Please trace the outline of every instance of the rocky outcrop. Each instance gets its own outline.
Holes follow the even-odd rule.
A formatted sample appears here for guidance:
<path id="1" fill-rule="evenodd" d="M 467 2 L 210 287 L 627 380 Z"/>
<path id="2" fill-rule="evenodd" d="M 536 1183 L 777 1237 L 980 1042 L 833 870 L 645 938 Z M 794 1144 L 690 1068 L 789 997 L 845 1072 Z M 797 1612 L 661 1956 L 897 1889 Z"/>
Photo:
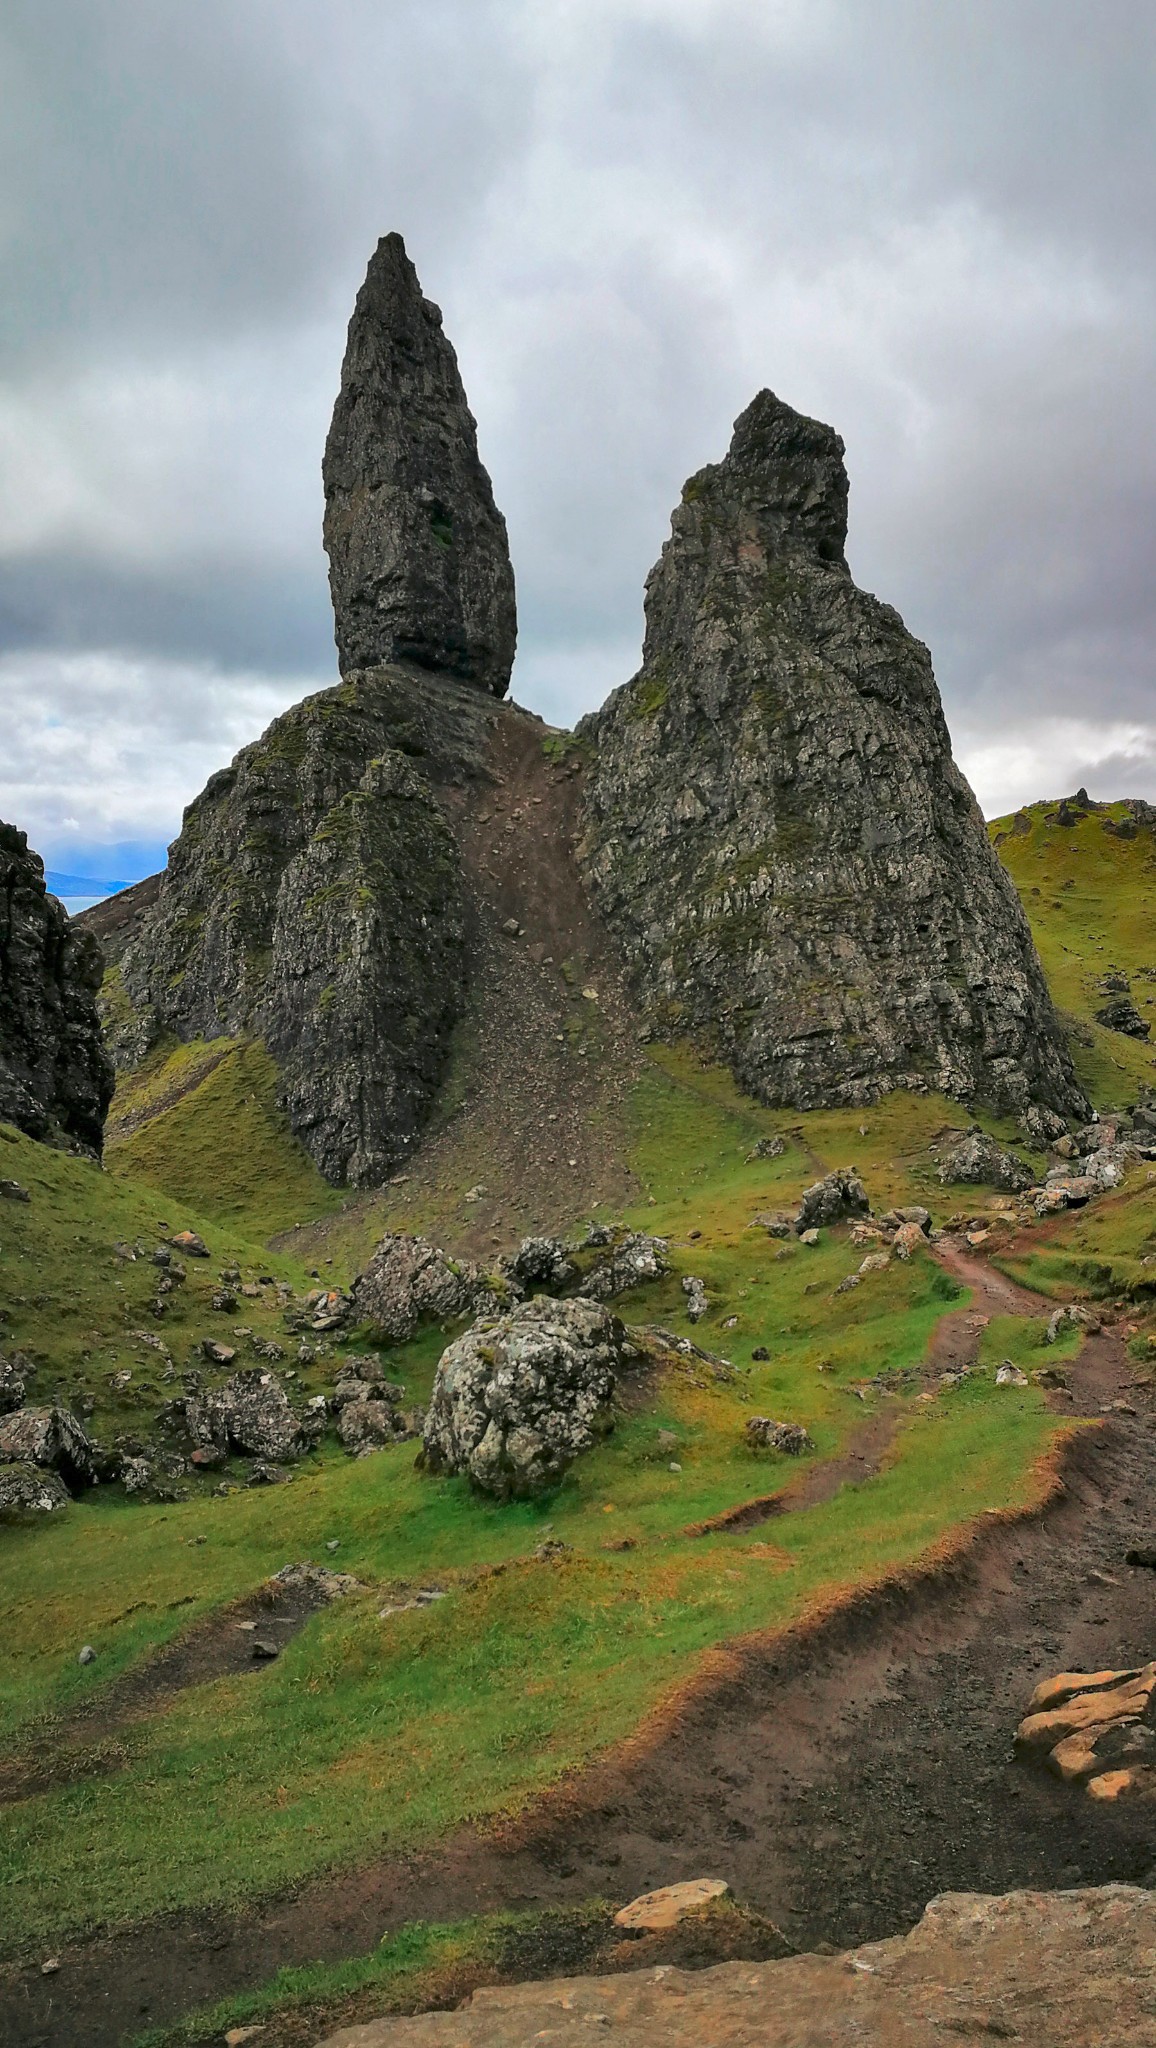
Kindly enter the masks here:
<path id="1" fill-rule="evenodd" d="M 100 1477 L 98 1452 L 73 1414 L 61 1406 L 43 1408 L 18 1408 L 0 1418 L 0 1465 L 33 1466 L 54 1474 L 73 1492 L 92 1485 Z"/>
<path id="2" fill-rule="evenodd" d="M 936 1090 L 1021 1113 L 1032 1099 L 1079 1114 L 1083 1100 L 1015 889 L 990 845 L 972 793 L 955 765 L 929 656 L 891 608 L 856 588 L 844 558 L 848 487 L 840 438 L 764 390 L 738 420 L 727 458 L 690 478 L 647 592 L 643 669 L 578 729 L 590 757 L 580 855 L 593 897 L 621 941 L 654 1027 L 669 1035 L 690 1031 L 719 1046 L 741 1083 L 764 1102 L 803 1106 L 868 1103 L 894 1087 Z"/>
<path id="3" fill-rule="evenodd" d="M 31 1463 L 0 1464 L 0 1519 L 20 1519 L 24 1517 L 51 1514 L 69 1505 L 71 1497 L 65 1485 L 56 1473 Z"/>
<path id="4" fill-rule="evenodd" d="M 479 1490 L 499 1499 L 536 1497 L 557 1483 L 576 1457 L 608 1429 L 617 1373 L 627 1351 L 623 1326 L 597 1302 L 579 1297 L 562 1303 L 542 1298 L 521 1305 L 505 1317 L 481 1321 L 446 1349 L 439 1364 L 423 1433 L 424 1462 L 432 1472 L 465 1473 Z"/>
<path id="5" fill-rule="evenodd" d="M 19 829 L 0 821 L 0 1117 L 36 1139 L 100 1156 L 105 1118 L 115 1078 L 103 1044 L 96 1001 L 103 970 L 102 951 L 93 936 L 70 920 L 62 905 L 45 890 L 43 864 Z"/>
<path id="6" fill-rule="evenodd" d="M 464 986 L 462 879 L 457 847 L 432 785 L 458 778 L 482 744 L 478 722 L 460 689 L 445 685 L 437 697 L 402 671 L 381 670 L 307 699 L 287 712 L 211 781 L 187 811 L 154 907 L 122 957 L 112 997 L 130 1062 L 163 1029 L 181 1038 L 260 1035 L 278 1062 L 281 1100 L 295 1132 L 331 1182 L 380 1183 L 419 1131 L 439 1082 Z"/>
<path id="7" fill-rule="evenodd" d="M 187 1401 L 185 1412 L 189 1434 L 196 1446 L 206 1451 L 282 1461 L 294 1459 L 301 1452 L 306 1439 L 277 1375 L 260 1368 L 246 1368 L 236 1373 L 221 1387 Z"/>
<path id="8" fill-rule="evenodd" d="M 1016 1745 L 1021 1755 L 1039 1757 L 1065 1782 L 1083 1785 L 1093 1799 L 1111 1802 L 1123 1797 L 1156 1796 L 1156 1730 L 1150 1724 L 1151 1704 L 1156 1683 L 1156 1662 L 1124 1670 L 1103 1670 L 1093 1673 L 1063 1672 L 1037 1686 L 1029 1701 L 1027 1714 L 1016 1731 Z"/>
<path id="9" fill-rule="evenodd" d="M 1031 1187 L 1035 1178 L 1033 1170 L 1021 1159 L 977 1128 L 965 1136 L 939 1162 L 939 1180 L 945 1184 L 955 1183 L 990 1186 L 1009 1193 L 1019 1193 Z"/>
<path id="10" fill-rule="evenodd" d="M 1097 1889 L 1010 1893 L 1002 1897 L 950 1893 L 931 1900 L 913 1931 L 840 1955 L 803 1955 L 770 1962 L 735 1961 L 696 1971 L 654 1965 L 604 1977 L 577 1977 L 479 1989 L 456 2011 L 384 2018 L 341 2029 L 320 2045 L 327 2048 L 524 2048 L 548 2039 L 552 2048 L 576 2048 L 602 2035 L 620 2048 L 696 2048 L 803 2048 L 803 2044 L 861 2043 L 863 2048 L 930 2048 L 938 2042 L 1011 2040 L 1023 2048 L 1135 2048 L 1151 2040 L 1152 1955 L 1156 1937 L 1156 1896 L 1139 1886 L 1113 1884 Z"/>
<path id="11" fill-rule="evenodd" d="M 805 1231 L 868 1215 L 870 1211 L 870 1202 L 865 1188 L 854 1167 L 832 1172 L 805 1190 L 794 1223 L 795 1232 L 801 1236 Z"/>
<path id="12" fill-rule="evenodd" d="M 380 240 L 356 302 L 322 468 L 326 507 L 324 529 L 341 672 L 397 661 L 411 662 L 470 681 L 500 697 L 508 688 L 516 638 L 514 583 L 504 521 L 494 502 L 490 480 L 477 455 L 476 428 L 439 308 L 426 299 L 398 233 Z"/>
<path id="13" fill-rule="evenodd" d="M 407 1342 L 425 1321 L 453 1319 L 471 1312 L 482 1290 L 488 1291 L 488 1282 L 473 1263 L 454 1260 L 425 1238 L 404 1233 L 389 1233 L 379 1242 L 367 1267 L 355 1280 L 350 1291 L 349 1319 L 355 1326 L 364 1327 L 375 1342 L 392 1345 Z"/>

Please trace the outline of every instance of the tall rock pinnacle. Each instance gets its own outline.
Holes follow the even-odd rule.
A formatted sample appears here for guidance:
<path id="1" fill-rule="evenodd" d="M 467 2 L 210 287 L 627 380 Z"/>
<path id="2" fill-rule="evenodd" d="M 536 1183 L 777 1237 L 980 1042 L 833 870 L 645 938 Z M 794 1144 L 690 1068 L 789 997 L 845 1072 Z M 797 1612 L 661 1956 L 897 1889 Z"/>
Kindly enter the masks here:
<path id="1" fill-rule="evenodd" d="M 867 1103 L 895 1086 L 929 1089 L 1019 1112 L 1034 1098 L 1070 1115 L 1086 1109 L 1016 891 L 991 847 L 974 797 L 955 764 L 929 655 L 893 609 L 855 587 L 843 556 L 848 489 L 840 437 L 763 390 L 737 421 L 728 457 L 691 477 L 673 517 L 671 536 L 647 584 L 643 669 L 580 729 L 591 746 L 581 858 L 594 897 L 633 965 L 637 987 L 659 1031 L 711 1038 L 756 1097 L 799 1107 Z"/>
<path id="2" fill-rule="evenodd" d="M 324 542 L 328 556 L 339 660 L 342 673 L 399 660 L 457 675 L 501 697 L 508 689 L 516 637 L 514 584 L 504 520 L 495 505 L 489 476 L 478 457 L 475 422 L 469 410 L 454 350 L 444 334 L 440 310 L 425 298 L 399 233 L 378 242 L 350 322 L 341 382 L 323 459 L 325 499 Z"/>

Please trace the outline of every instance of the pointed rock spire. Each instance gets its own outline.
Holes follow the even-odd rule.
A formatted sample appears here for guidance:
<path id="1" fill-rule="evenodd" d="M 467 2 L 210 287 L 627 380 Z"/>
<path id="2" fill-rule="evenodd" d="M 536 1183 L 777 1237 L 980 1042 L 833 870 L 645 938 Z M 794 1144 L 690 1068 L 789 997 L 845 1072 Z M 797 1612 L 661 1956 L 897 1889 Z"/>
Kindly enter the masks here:
<path id="1" fill-rule="evenodd" d="M 504 521 L 494 502 L 490 479 L 478 456 L 475 423 L 468 406 L 454 350 L 444 333 L 439 308 L 425 298 L 401 236 L 393 232 L 378 243 L 350 320 L 341 384 L 322 462 L 325 497 L 324 543 L 328 554 L 337 646 L 342 673 L 400 659 L 453 674 L 502 697 L 509 686 L 516 636 L 514 584 Z"/>

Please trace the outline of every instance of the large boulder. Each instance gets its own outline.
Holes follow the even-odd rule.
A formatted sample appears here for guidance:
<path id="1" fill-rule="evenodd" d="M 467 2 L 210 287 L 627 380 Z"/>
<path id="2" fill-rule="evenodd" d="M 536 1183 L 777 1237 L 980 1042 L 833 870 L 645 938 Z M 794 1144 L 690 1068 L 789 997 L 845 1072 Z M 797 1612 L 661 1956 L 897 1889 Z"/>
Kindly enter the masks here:
<path id="1" fill-rule="evenodd" d="M 28 1464 L 56 1474 L 71 1491 L 91 1486 L 100 1476 L 100 1455 L 74 1415 L 61 1406 L 20 1408 L 0 1418 L 0 1464 Z"/>
<path id="2" fill-rule="evenodd" d="M 491 1283 L 470 1261 L 455 1261 L 424 1237 L 391 1232 L 380 1240 L 367 1267 L 351 1284 L 348 1320 L 356 1326 L 364 1326 L 374 1340 L 388 1345 L 407 1342 L 424 1322 L 454 1318 L 471 1312 L 480 1294 L 489 1294 Z"/>
<path id="3" fill-rule="evenodd" d="M 606 1256 L 587 1273 L 582 1283 L 582 1292 L 597 1299 L 606 1299 L 663 1276 L 670 1271 L 667 1240 L 639 1232 L 624 1235 L 611 1243 Z"/>
<path id="4" fill-rule="evenodd" d="M 45 1469 L 33 1463 L 0 1464 L 0 1519 L 17 1519 L 27 1515 L 48 1515 L 68 1506 L 71 1496 L 63 1481 L 54 1471 Z"/>
<path id="5" fill-rule="evenodd" d="M 590 754 L 579 856 L 596 903 L 623 946 L 653 1029 L 667 1035 L 699 1034 L 718 1045 L 744 1087 L 764 1102 L 805 1107 L 867 1104 L 897 1086 L 939 1091 L 1021 1113 L 1033 1098 L 1078 1116 L 1084 1100 L 1015 889 L 989 842 L 979 807 L 954 761 L 930 658 L 893 609 L 855 587 L 845 559 L 848 486 L 840 437 L 763 390 L 737 421 L 728 457 L 691 477 L 673 517 L 671 537 L 648 581 L 642 670 L 578 728 Z"/>
<path id="6" fill-rule="evenodd" d="M 502 697 L 508 688 L 516 639 L 514 582 L 504 520 L 495 505 L 489 477 L 478 457 L 475 425 L 440 311 L 424 295 L 399 233 L 378 242 L 350 322 L 340 388 L 324 453 L 325 537 L 341 672 L 399 660 L 454 674 Z"/>
<path id="7" fill-rule="evenodd" d="M 956 1183 L 986 1185 L 1008 1193 L 1021 1193 L 1034 1184 L 1035 1176 L 1030 1166 L 1020 1158 L 978 1129 L 974 1129 L 940 1159 L 938 1178 L 943 1184 Z"/>
<path id="8" fill-rule="evenodd" d="M 36 1139 L 100 1156 L 105 1117 L 114 1086 L 114 1073 L 103 1043 L 96 999 L 103 972 L 103 955 L 93 935 L 71 920 L 58 900 L 46 891 L 42 859 L 28 847 L 25 833 L 0 821 L 0 1117 Z"/>
<path id="9" fill-rule="evenodd" d="M 282 1462 L 295 1458 L 304 1447 L 305 1437 L 279 1378 L 266 1368 L 243 1368 L 218 1388 L 188 1400 L 185 1408 L 186 1426 L 198 1448 Z"/>
<path id="10" fill-rule="evenodd" d="M 499 1318 L 482 1320 L 446 1349 L 439 1364 L 423 1433 L 424 1462 L 434 1472 L 465 1473 L 479 1490 L 498 1499 L 536 1497 L 557 1483 L 572 1462 L 608 1429 L 617 1373 L 628 1350 L 622 1325 L 600 1303 L 579 1296 L 566 1302 L 538 1298 Z"/>
<path id="11" fill-rule="evenodd" d="M 870 1211 L 870 1203 L 865 1187 L 852 1166 L 832 1172 L 805 1190 L 793 1226 L 800 1237 L 804 1231 L 868 1215 Z"/>

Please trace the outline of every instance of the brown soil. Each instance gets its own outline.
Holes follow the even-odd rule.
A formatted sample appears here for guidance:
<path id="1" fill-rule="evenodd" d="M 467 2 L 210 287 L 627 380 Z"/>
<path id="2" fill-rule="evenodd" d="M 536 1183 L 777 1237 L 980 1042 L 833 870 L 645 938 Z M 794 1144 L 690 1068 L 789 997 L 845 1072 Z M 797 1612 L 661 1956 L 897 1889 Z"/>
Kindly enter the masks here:
<path id="1" fill-rule="evenodd" d="M 1046 1505 L 1029 1516 L 993 1516 L 915 1571 L 841 1602 L 800 1628 L 718 1653 L 698 1686 L 609 1761 L 572 1779 L 521 1821 L 502 1830 L 464 1830 L 436 1850 L 337 1875 L 237 1917 L 186 1915 L 66 1950 L 59 1974 L 44 1979 L 35 1964 L 0 1978 L 0 2036 L 14 2048 L 112 2047 L 124 2032 L 268 1979 L 281 1964 L 367 1952 L 387 1931 L 419 1918 L 449 1921 L 498 1908 L 575 1905 L 597 1895 L 619 1900 L 680 1878 L 717 1873 L 800 1949 L 850 1945 L 908 1928 L 934 1893 L 1145 1879 L 1156 1864 L 1156 1812 L 1146 1804 L 1103 1806 L 1014 1760 L 1010 1738 L 1034 1684 L 1047 1670 L 1139 1664 L 1156 1644 L 1156 1574 L 1123 1564 L 1130 1547 L 1153 1540 L 1151 1501 L 1156 1497 L 1156 1430 L 1116 1332 L 1086 1342 L 1064 1413 L 1096 1416 L 1126 1392 L 1137 1410 L 1072 1434 Z M 978 1290 L 970 1316 L 1038 1305 L 985 1266 L 948 1247 L 942 1256 Z"/>

